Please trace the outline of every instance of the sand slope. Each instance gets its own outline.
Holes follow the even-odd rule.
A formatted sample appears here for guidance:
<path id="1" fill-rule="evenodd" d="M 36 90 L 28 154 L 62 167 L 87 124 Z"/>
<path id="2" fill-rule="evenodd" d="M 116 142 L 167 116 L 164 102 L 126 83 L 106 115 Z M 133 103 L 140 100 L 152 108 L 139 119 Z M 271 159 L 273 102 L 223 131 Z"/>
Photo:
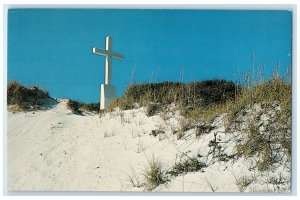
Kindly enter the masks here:
<path id="1" fill-rule="evenodd" d="M 276 189 L 275 185 L 265 184 L 266 177 L 282 175 L 285 179 L 289 179 L 289 168 L 282 166 L 272 173 L 260 174 L 254 170 L 250 171 L 248 163 L 243 158 L 222 162 L 213 162 L 213 155 L 208 153 L 212 150 L 208 143 L 215 138 L 214 132 L 218 134 L 218 141 L 225 141 L 224 148 L 229 156 L 233 151 L 233 144 L 238 136 L 225 134 L 222 120 L 222 116 L 213 123 L 217 127 L 209 133 L 196 138 L 195 134 L 196 128 L 186 131 L 183 138 L 178 140 L 172 132 L 178 129 L 182 119 L 177 111 L 172 111 L 163 117 L 159 115 L 147 117 L 143 108 L 124 111 L 118 110 L 101 116 L 89 113 L 82 115 L 76 115 L 66 108 L 66 100 L 60 100 L 59 104 L 49 110 L 29 112 L 8 113 L 8 191 L 143 191 L 144 187 L 133 187 L 129 180 L 129 175 L 136 174 L 138 181 L 143 182 L 143 173 L 148 165 L 148 161 L 154 157 L 160 160 L 165 169 L 169 169 L 183 156 L 197 156 L 201 160 L 209 165 L 201 171 L 189 173 L 175 177 L 171 177 L 168 182 L 157 187 L 152 191 L 164 191 L 235 192 L 240 191 L 236 183 L 236 179 L 243 176 L 257 176 L 256 180 L 244 190 L 247 191 L 289 191 L 289 182 Z M 156 136 L 151 135 L 153 129 L 165 132 Z"/>

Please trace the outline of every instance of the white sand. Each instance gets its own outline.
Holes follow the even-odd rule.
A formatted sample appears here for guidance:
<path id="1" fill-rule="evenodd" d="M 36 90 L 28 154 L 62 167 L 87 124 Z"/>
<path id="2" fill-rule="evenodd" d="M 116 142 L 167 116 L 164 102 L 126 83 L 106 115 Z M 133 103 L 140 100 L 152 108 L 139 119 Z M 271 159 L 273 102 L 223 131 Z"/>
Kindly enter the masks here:
<path id="1" fill-rule="evenodd" d="M 241 158 L 234 161 L 212 163 L 212 156 L 206 156 L 210 149 L 207 144 L 214 138 L 214 133 L 218 132 L 218 136 L 221 141 L 226 141 L 236 136 L 223 133 L 224 127 L 221 118 L 215 124 L 218 128 L 198 138 L 195 137 L 195 129 L 188 130 L 180 141 L 172 134 L 172 130 L 178 129 L 181 118 L 177 111 L 169 115 L 170 119 L 163 120 L 159 115 L 147 117 L 143 108 L 126 111 L 115 111 L 100 117 L 98 115 L 85 113 L 84 116 L 72 114 L 66 107 L 67 100 L 60 100 L 59 104 L 50 110 L 29 112 L 8 113 L 8 191 L 143 191 L 144 187 L 133 187 L 129 180 L 128 175 L 136 174 L 139 180 L 143 183 L 143 172 L 148 165 L 147 160 L 151 160 L 153 156 L 162 162 L 164 169 L 170 169 L 184 152 L 190 156 L 202 155 L 202 160 L 210 165 L 202 171 L 189 173 L 172 178 L 166 183 L 157 187 L 153 191 L 175 191 L 220 192 L 239 192 L 235 177 L 254 176 L 259 177 L 244 191 L 287 191 L 288 185 L 281 186 L 285 189 L 277 189 L 272 185 L 263 183 L 271 173 L 262 174 L 256 171 L 248 169 L 250 164 Z M 282 174 L 285 178 L 289 178 L 288 168 L 280 168 L 274 172 L 274 177 Z M 234 140 L 223 144 L 229 154 L 233 152 Z M 165 134 L 155 137 L 149 134 L 156 129 L 164 130 Z"/>

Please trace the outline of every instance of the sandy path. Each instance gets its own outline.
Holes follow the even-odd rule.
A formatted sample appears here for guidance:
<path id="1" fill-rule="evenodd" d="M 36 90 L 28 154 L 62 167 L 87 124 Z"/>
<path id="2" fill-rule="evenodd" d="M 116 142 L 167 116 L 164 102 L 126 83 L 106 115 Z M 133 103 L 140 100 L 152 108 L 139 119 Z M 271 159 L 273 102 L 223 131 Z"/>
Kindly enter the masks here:
<path id="1" fill-rule="evenodd" d="M 121 116 L 105 116 L 100 119 L 98 115 L 83 116 L 71 114 L 65 107 L 65 102 L 62 102 L 52 109 L 45 111 L 39 111 L 13 114 L 9 112 L 8 123 L 8 190 L 76 190 L 85 191 L 89 190 L 114 191 L 119 191 L 127 188 L 127 175 L 132 168 L 138 171 L 143 169 L 147 162 L 145 157 L 160 151 L 160 148 L 164 149 L 167 148 L 154 138 L 149 136 L 149 132 L 156 127 L 154 121 L 148 121 L 144 113 L 138 112 L 136 117 L 134 113 L 127 114 L 127 122 L 121 123 Z M 156 145 L 161 147 L 152 151 L 148 151 Z"/>

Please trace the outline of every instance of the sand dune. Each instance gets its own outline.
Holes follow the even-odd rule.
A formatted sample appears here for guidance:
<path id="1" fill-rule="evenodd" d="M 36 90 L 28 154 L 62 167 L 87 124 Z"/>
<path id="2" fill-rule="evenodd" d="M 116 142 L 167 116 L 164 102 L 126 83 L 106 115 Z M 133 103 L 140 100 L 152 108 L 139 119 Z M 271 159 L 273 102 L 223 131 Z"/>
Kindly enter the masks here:
<path id="1" fill-rule="evenodd" d="M 277 186 L 264 183 L 265 178 L 282 176 L 285 180 L 289 180 L 289 166 L 278 167 L 273 173 L 268 172 L 264 173 L 249 169 L 250 162 L 242 158 L 238 158 L 227 161 L 214 162 L 211 148 L 208 144 L 217 136 L 224 151 L 229 155 L 233 153 L 235 140 L 240 137 L 238 133 L 234 134 L 225 134 L 221 115 L 214 123 L 215 129 L 197 138 L 195 134 L 196 127 L 186 131 L 183 138 L 178 140 L 173 132 L 179 128 L 180 121 L 183 120 L 175 109 L 163 117 L 159 115 L 147 117 L 144 108 L 123 111 L 117 110 L 100 116 L 92 113 L 85 113 L 81 115 L 74 114 L 66 108 L 66 100 L 59 100 L 59 104 L 48 110 L 26 112 L 8 113 L 8 191 L 143 191 L 146 187 L 134 187 L 129 178 L 136 174 L 136 181 L 143 182 L 143 173 L 148 166 L 148 162 L 154 157 L 162 163 L 164 169 L 169 169 L 184 156 L 196 157 L 208 165 L 198 172 L 189 172 L 183 175 L 171 176 L 167 182 L 156 187 L 153 191 L 158 191 L 237 192 L 241 191 L 237 184 L 237 179 L 241 177 L 249 177 L 256 176 L 255 180 L 244 191 L 289 191 L 289 181 L 277 188 Z M 159 130 L 162 134 L 152 136 L 153 130 Z"/>

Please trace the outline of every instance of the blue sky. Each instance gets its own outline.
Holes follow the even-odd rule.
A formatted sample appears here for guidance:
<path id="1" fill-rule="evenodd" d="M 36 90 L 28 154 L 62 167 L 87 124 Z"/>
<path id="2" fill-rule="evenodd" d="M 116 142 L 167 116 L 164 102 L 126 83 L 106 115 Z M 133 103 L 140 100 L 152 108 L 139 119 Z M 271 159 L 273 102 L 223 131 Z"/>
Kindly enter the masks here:
<path id="1" fill-rule="evenodd" d="M 178 81 L 182 78 L 184 82 L 197 81 L 218 78 L 237 81 L 242 77 L 239 73 L 251 70 L 252 60 L 252 51 L 255 55 L 255 66 L 263 65 L 263 73 L 267 76 L 271 74 L 276 65 L 280 62 L 280 70 L 282 74 L 291 63 L 291 11 L 246 11 L 212 10 L 140 10 L 44 9 L 11 9 L 8 14 L 8 81 L 16 80 L 27 86 L 37 85 L 49 91 L 50 95 L 57 98 L 69 98 L 85 102 L 99 102 L 100 84 L 104 82 L 104 57 L 92 54 L 92 47 L 105 48 L 105 36 L 112 36 L 112 50 L 125 56 L 123 61 L 113 60 L 112 67 L 112 82 L 116 87 L 118 96 L 122 95 L 130 82 L 140 83 L 147 82 Z"/>

